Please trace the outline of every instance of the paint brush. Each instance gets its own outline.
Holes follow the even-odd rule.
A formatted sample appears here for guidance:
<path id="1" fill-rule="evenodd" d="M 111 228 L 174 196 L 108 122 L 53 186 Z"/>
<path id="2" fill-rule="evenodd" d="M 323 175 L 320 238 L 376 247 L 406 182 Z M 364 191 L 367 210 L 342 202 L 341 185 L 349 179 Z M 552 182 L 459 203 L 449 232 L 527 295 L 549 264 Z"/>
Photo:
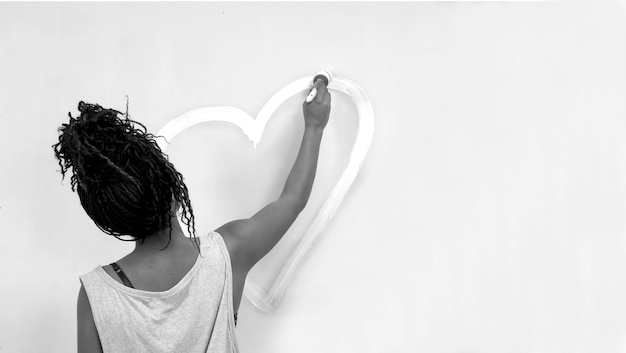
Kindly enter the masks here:
<path id="1" fill-rule="evenodd" d="M 314 83 L 319 79 L 323 79 L 325 85 L 328 86 L 328 85 L 332 80 L 332 73 L 329 71 L 324 70 L 316 74 L 316 75 L 313 80 L 313 84 Z M 308 103 L 312 102 L 315 97 L 317 94 L 317 88 L 313 87 L 306 99 L 307 104 Z"/>

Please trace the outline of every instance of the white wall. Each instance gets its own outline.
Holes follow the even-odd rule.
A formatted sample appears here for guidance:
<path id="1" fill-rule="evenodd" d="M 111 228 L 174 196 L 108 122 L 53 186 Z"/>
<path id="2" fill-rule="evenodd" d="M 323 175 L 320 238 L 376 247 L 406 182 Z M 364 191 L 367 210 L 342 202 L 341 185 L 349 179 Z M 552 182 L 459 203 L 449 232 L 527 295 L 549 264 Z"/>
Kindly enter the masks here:
<path id="1" fill-rule="evenodd" d="M 193 108 L 232 104 L 254 115 L 274 92 L 291 81 L 325 68 L 358 82 L 370 96 L 376 116 L 376 132 L 369 156 L 339 212 L 303 262 L 277 313 L 268 316 L 243 301 L 238 332 L 242 352 L 626 352 L 625 201 L 626 63 L 625 6 L 618 4 L 577 5 L 557 3 L 321 3 L 317 4 L 169 3 L 0 3 L 0 237 L 0 352 L 63 352 L 75 350 L 75 301 L 79 286 L 78 275 L 116 259 L 132 247 L 101 234 L 85 214 L 66 180 L 62 185 L 51 148 L 58 128 L 81 99 L 124 110 L 126 94 L 130 97 L 130 114 L 155 133 L 169 120 Z M 345 157 L 355 116 L 345 99 L 337 99 L 321 165 L 328 178 Z M 265 154 L 260 159 L 280 166 L 259 182 L 256 203 L 280 187 L 279 172 L 291 152 Z M 234 151 L 249 149 L 235 134 L 212 134 Z M 207 209 L 228 202 L 233 212 L 245 212 L 251 203 L 203 199 Z M 273 135 L 293 145 L 297 124 Z M 282 115 L 299 113 L 298 102 L 288 102 Z M 212 214 L 198 214 L 209 228 Z M 188 174 L 200 175 L 192 164 Z"/>

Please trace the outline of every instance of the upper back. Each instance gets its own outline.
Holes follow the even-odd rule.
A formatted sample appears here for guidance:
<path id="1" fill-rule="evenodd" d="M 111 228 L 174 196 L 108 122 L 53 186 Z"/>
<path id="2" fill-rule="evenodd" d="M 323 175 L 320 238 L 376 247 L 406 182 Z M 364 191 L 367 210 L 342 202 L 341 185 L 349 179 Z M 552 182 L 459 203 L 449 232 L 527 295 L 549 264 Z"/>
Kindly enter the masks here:
<path id="1" fill-rule="evenodd" d="M 117 261 L 123 272 L 129 279 L 132 284 L 133 288 L 146 291 L 157 292 L 165 291 L 173 287 L 184 278 L 184 277 L 193 267 L 196 262 L 199 255 L 198 250 L 195 245 L 186 239 L 175 246 L 170 246 L 164 251 L 146 256 L 140 254 L 132 253 L 122 259 Z M 123 282 L 111 265 L 103 266 L 104 271 L 119 283 L 123 284 Z"/>
<path id="2" fill-rule="evenodd" d="M 176 283 L 166 290 L 155 291 L 140 289 L 147 286 L 142 281 L 135 289 L 124 286 L 108 274 L 101 266 L 92 271 L 80 277 L 88 297 L 103 351 L 108 352 L 237 352 L 237 344 L 234 333 L 234 327 L 232 299 L 232 273 L 229 256 L 222 238 L 217 232 L 200 237 L 201 256 L 197 257 L 191 269 Z M 157 288 L 168 284 L 168 281 L 161 281 L 151 287 Z"/>

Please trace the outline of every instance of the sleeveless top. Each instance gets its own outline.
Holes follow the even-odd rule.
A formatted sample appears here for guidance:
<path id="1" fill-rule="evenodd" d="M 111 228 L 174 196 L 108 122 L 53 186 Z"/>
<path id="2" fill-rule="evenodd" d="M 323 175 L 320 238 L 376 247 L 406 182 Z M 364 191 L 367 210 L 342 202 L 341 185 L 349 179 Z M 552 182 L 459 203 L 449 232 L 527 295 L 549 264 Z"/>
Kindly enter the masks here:
<path id="1" fill-rule="evenodd" d="M 193 353 L 238 352 L 232 298 L 232 272 L 229 254 L 225 244 L 220 234 L 214 232 L 198 237 L 200 241 L 200 254 L 192 268 L 174 287 L 162 292 L 154 292 L 139 290 L 127 287 L 115 280 L 99 266 L 92 271 L 79 277 L 87 294 L 102 347 L 104 353 L 177 352 Z"/>

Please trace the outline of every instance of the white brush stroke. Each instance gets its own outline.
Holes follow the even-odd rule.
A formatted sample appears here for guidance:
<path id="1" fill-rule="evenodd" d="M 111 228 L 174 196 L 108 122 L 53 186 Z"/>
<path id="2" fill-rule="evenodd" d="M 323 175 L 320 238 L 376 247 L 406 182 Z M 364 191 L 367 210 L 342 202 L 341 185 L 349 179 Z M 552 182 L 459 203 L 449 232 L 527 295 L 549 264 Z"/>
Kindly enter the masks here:
<path id="1" fill-rule="evenodd" d="M 263 311 L 272 312 L 276 309 L 294 275 L 295 270 L 315 239 L 334 216 L 346 193 L 352 184 L 359 171 L 367 153 L 372 140 L 374 131 L 374 118 L 372 106 L 364 91 L 356 83 L 341 77 L 335 77 L 329 84 L 329 89 L 342 92 L 350 96 L 355 103 L 358 115 L 358 128 L 355 141 L 347 164 L 343 173 L 334 187 L 327 200 L 313 220 L 298 244 L 295 250 L 286 261 L 274 281 L 269 292 L 265 292 L 253 279 L 247 278 L 243 294 L 256 306 Z M 262 137 L 266 123 L 280 105 L 290 98 L 302 92 L 310 89 L 313 76 L 307 76 L 291 83 L 284 87 L 271 97 L 258 114 L 256 119 L 240 109 L 233 107 L 222 106 L 201 108 L 190 111 L 174 119 L 165 125 L 157 134 L 166 138 L 158 139 L 158 143 L 163 152 L 167 147 L 167 141 L 171 141 L 181 132 L 197 124 L 214 121 L 228 122 L 238 126 L 253 143 L 255 148 Z"/>

